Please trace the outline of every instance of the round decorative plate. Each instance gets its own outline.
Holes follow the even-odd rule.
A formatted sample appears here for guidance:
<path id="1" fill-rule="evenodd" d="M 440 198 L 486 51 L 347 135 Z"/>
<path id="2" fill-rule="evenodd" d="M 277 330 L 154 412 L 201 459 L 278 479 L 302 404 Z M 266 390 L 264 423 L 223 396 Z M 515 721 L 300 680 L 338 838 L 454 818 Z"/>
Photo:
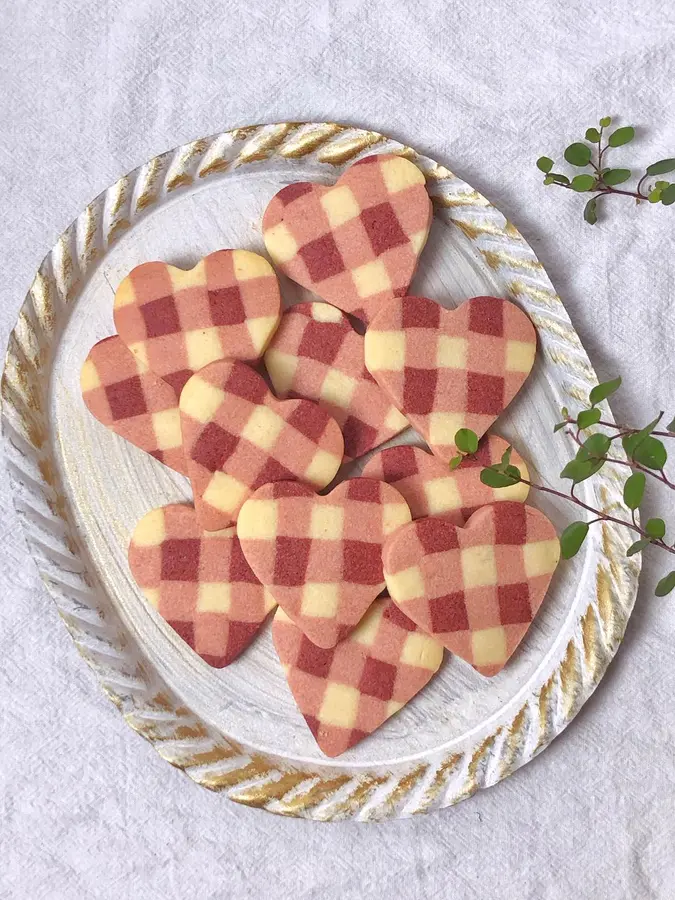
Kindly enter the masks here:
<path id="1" fill-rule="evenodd" d="M 127 569 L 127 541 L 136 522 L 152 507 L 191 497 L 187 481 L 101 426 L 84 408 L 79 389 L 79 369 L 91 345 L 114 331 L 112 315 L 114 289 L 133 266 L 156 258 L 187 269 L 208 252 L 228 246 L 263 251 L 260 220 L 267 202 L 284 184 L 301 179 L 332 183 L 351 162 L 366 153 L 395 152 L 411 158 L 425 174 L 435 210 L 431 234 L 411 290 L 452 306 L 473 295 L 494 294 L 515 300 L 528 314 L 538 329 L 539 358 L 526 386 L 496 428 L 525 455 L 535 479 L 552 484 L 572 451 L 571 439 L 551 437 L 561 406 L 584 404 L 596 378 L 583 348 L 539 261 L 518 232 L 488 201 L 442 165 L 377 133 L 333 124 L 289 123 L 238 129 L 188 144 L 155 158 L 123 178 L 94 200 L 65 232 L 40 267 L 11 334 L 2 388 L 4 437 L 16 504 L 33 558 L 77 646 L 130 726 L 152 742 L 160 754 L 199 783 L 240 802 L 283 814 L 322 820 L 349 818 L 378 821 L 447 806 L 499 781 L 539 753 L 569 722 L 598 683 L 621 640 L 635 597 L 640 563 L 625 558 L 626 534 L 608 524 L 596 527 L 575 560 L 560 565 L 544 604 L 518 651 L 501 674 L 489 680 L 449 654 L 438 676 L 406 707 L 369 738 L 334 761 L 322 756 L 293 701 L 267 631 L 227 669 L 214 670 L 197 657 L 145 602 Z M 622 472 L 606 466 L 598 476 L 580 487 L 587 502 L 609 509 L 622 501 Z M 532 498 L 561 530 L 570 519 L 570 507 L 541 495 Z M 282 278 L 286 303 L 308 298 L 301 289 Z"/>

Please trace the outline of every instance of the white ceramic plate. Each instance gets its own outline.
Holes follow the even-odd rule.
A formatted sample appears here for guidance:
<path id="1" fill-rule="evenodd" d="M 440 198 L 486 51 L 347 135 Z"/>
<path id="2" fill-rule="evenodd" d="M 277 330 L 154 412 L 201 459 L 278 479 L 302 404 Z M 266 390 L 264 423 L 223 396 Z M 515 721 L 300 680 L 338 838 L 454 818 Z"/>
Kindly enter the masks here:
<path id="1" fill-rule="evenodd" d="M 336 125 L 295 123 L 240 129 L 193 143 L 151 160 L 100 195 L 73 223 L 41 265 L 10 340 L 3 386 L 3 426 L 16 500 L 32 554 L 72 636 L 131 726 L 152 741 L 161 755 L 203 785 L 226 792 L 232 799 L 281 813 L 320 819 L 382 819 L 449 805 L 497 781 L 533 757 L 563 729 L 595 687 L 618 646 L 635 598 L 639 563 L 625 558 L 626 536 L 609 526 L 594 529 L 576 560 L 561 564 L 540 612 L 514 658 L 499 676 L 486 680 L 449 654 L 438 676 L 411 703 L 373 735 L 335 761 L 322 757 L 294 704 L 267 631 L 231 667 L 215 671 L 202 662 L 146 604 L 127 570 L 127 540 L 137 520 L 152 507 L 191 497 L 188 482 L 105 429 L 86 412 L 79 391 L 79 369 L 91 345 L 113 331 L 113 290 L 134 265 L 156 258 L 188 269 L 203 255 L 227 246 L 263 251 L 260 223 L 265 204 L 283 185 L 296 180 L 334 181 L 348 163 L 368 152 L 404 152 L 424 170 L 436 209 L 431 234 L 411 290 L 452 306 L 477 293 L 511 297 L 528 312 L 539 332 L 539 358 L 526 387 L 497 426 L 527 458 L 535 479 L 552 484 L 573 450 L 568 438 L 551 436 L 561 405 L 579 406 L 597 379 L 562 304 L 529 246 L 496 209 L 446 168 L 379 134 Z M 582 488 L 589 502 L 610 507 L 621 500 L 622 473 L 608 468 Z M 571 507 L 542 500 L 533 498 L 561 530 L 571 517 Z M 281 286 L 287 303 L 308 296 L 284 279 Z"/>

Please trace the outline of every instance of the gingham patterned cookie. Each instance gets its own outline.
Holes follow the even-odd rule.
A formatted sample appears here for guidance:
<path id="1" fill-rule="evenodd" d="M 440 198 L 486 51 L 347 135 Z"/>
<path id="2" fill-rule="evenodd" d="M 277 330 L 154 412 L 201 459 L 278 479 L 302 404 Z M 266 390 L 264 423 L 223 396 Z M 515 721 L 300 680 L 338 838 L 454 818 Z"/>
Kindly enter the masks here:
<path id="1" fill-rule="evenodd" d="M 494 675 L 502 669 L 522 639 L 542 602 L 560 556 L 560 546 L 554 527 L 542 512 L 518 502 L 502 502 L 481 508 L 468 521 L 465 528 L 459 528 L 443 517 L 421 519 L 401 529 L 385 543 L 383 558 L 387 587 L 393 600 L 417 625 L 486 676 Z"/>
<path id="2" fill-rule="evenodd" d="M 443 515 L 456 525 L 462 525 L 478 508 L 497 501 L 524 501 L 529 493 L 529 486 L 522 483 L 494 490 L 479 481 L 482 468 L 499 462 L 508 445 L 504 439 L 495 435 L 486 435 L 480 440 L 477 453 L 466 457 L 458 468 L 451 472 L 447 464 L 418 447 L 404 445 L 388 448 L 373 456 L 363 468 L 362 476 L 379 479 L 395 486 L 408 503 L 413 519 L 434 515 Z M 511 456 L 511 464 L 516 466 L 524 478 L 529 479 L 527 467 L 518 453 L 514 449 Z"/>
<path id="3" fill-rule="evenodd" d="M 389 303 L 370 325 L 365 340 L 365 361 L 371 374 L 426 440 L 435 454 L 447 462 L 455 453 L 454 437 L 459 428 L 468 428 L 482 436 L 520 390 L 533 365 L 536 351 L 536 333 L 528 317 L 513 303 L 495 297 L 475 297 L 451 312 L 428 298 L 409 296 Z"/>
<path id="4" fill-rule="evenodd" d="M 131 538 L 128 557 L 131 572 L 148 601 L 188 645 L 209 665 L 219 668 L 228 665 L 250 644 L 276 603 L 255 577 L 243 556 L 234 528 L 208 533 L 202 532 L 193 507 L 174 504 L 152 510 L 139 521 Z"/>
<path id="5" fill-rule="evenodd" d="M 346 637 L 384 587 L 381 552 L 385 537 L 410 520 L 410 512 L 401 495 L 389 485 L 369 479 L 358 478 L 342 482 L 327 496 L 318 496 L 308 486 L 297 483 L 281 482 L 261 487 L 242 507 L 237 523 L 237 532 L 245 555 L 252 569 L 286 613 L 314 644 L 328 649 Z"/>
<path id="6" fill-rule="evenodd" d="M 439 669 L 443 656 L 443 646 L 419 630 L 388 598 L 376 600 L 351 635 L 334 648 L 322 649 L 312 643 L 280 608 L 275 615 L 272 629 L 273 639 L 293 696 L 319 747 L 328 757 L 336 757 L 373 732 L 421 690 Z"/>
<path id="7" fill-rule="evenodd" d="M 278 282 L 271 266 L 262 256 L 244 250 L 221 250 L 204 257 L 193 269 L 186 271 L 161 262 L 149 262 L 136 267 L 119 285 L 114 300 L 114 321 L 119 334 L 143 365 L 162 377 L 179 393 L 186 381 L 193 373 L 214 360 L 225 358 L 253 361 L 261 357 L 278 324 L 281 303 Z"/>
<path id="8" fill-rule="evenodd" d="M 374 380 L 365 367 L 362 336 L 353 329 L 346 316 L 335 307 L 326 303 L 312 302 L 294 306 L 284 312 L 280 325 L 265 354 L 264 361 L 276 394 L 280 397 L 299 397 L 316 401 L 328 411 L 339 424 L 343 433 L 346 458 L 353 459 L 362 455 L 405 429 L 409 424 Z"/>
<path id="9" fill-rule="evenodd" d="M 190 378 L 181 393 L 180 406 L 184 446 L 199 520 L 204 530 L 217 530 L 235 522 L 240 508 L 249 495 L 263 484 L 283 480 L 302 480 L 318 490 L 324 488 L 335 476 L 343 456 L 343 439 L 338 425 L 323 408 L 307 400 L 278 401 L 272 394 L 261 376 L 243 363 L 222 360 L 211 364 Z"/>
<path id="10" fill-rule="evenodd" d="M 307 182 L 291 184 L 277 193 L 268 206 L 263 219 L 263 231 L 266 247 L 276 267 L 289 277 L 336 306 L 366 321 L 372 317 L 386 299 L 406 293 L 428 235 L 432 216 L 432 206 L 426 190 L 424 174 L 411 162 L 392 153 L 365 157 L 350 167 L 335 185 L 329 187 Z"/>
<path id="11" fill-rule="evenodd" d="M 116 334 L 99 342 L 90 350 L 81 370 L 80 379 L 82 395 L 85 404 L 94 417 L 114 432 L 182 474 L 187 474 L 187 462 L 183 453 L 179 411 L 176 393 L 167 383 L 153 373 L 143 369 L 121 339 Z"/>

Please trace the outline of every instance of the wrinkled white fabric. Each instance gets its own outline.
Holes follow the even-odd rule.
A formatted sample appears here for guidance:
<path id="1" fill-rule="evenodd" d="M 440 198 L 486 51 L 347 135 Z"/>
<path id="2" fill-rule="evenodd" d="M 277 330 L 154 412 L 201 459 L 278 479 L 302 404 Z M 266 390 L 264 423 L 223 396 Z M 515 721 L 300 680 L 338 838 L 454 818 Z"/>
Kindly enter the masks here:
<path id="1" fill-rule="evenodd" d="M 237 125 L 284 120 L 339 120 L 383 130 L 441 160 L 493 200 L 524 233 L 550 273 L 601 377 L 621 373 L 625 384 L 614 405 L 619 420 L 645 422 L 660 408 L 675 414 L 675 208 L 636 206 L 626 199 L 608 198 L 606 220 L 592 229 L 582 221 L 583 198 L 542 184 L 533 162 L 542 152 L 556 154 L 604 114 L 639 126 L 636 142 L 615 152 L 615 162 L 643 165 L 675 153 L 675 9 L 654 0 L 616 0 L 612 4 L 510 0 L 475 3 L 468 0 L 248 0 L 5 0 L 0 6 L 0 231 L 2 242 L 0 337 L 4 344 L 39 261 L 65 227 L 92 197 L 134 166 L 177 144 Z M 123 723 L 73 646 L 27 555 L 3 473 L 0 488 L 0 897 L 15 900 L 168 900 L 224 898 L 442 900 L 449 898 L 643 900 L 675 898 L 675 703 L 675 597 L 654 600 L 652 588 L 667 562 L 655 552 L 646 557 L 642 589 L 623 647 L 595 695 L 572 726 L 542 756 L 502 784 L 440 814 L 374 826 L 284 820 L 235 805 L 198 787 L 167 764 Z M 651 511 L 675 516 L 662 491 L 651 493 Z"/>

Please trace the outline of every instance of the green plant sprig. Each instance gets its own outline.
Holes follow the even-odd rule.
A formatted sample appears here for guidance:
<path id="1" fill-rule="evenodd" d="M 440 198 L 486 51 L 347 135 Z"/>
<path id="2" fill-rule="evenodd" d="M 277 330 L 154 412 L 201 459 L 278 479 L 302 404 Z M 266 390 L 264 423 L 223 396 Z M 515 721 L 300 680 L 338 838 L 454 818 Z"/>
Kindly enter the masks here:
<path id="1" fill-rule="evenodd" d="M 564 158 L 569 164 L 578 168 L 589 168 L 593 171 L 575 175 L 571 178 L 564 174 L 552 171 L 555 162 L 549 157 L 543 156 L 538 159 L 536 164 L 539 170 L 544 173 L 544 185 L 555 185 L 580 193 L 592 193 L 596 195 L 588 200 L 584 209 L 584 220 L 590 224 L 596 224 L 598 217 L 598 197 L 613 194 L 633 197 L 638 204 L 642 202 L 661 203 L 666 206 L 675 203 L 675 184 L 659 179 L 648 185 L 644 185 L 648 179 L 675 171 L 675 158 L 662 159 L 649 166 L 639 180 L 635 190 L 619 189 L 617 185 L 625 184 L 633 175 L 631 169 L 606 167 L 605 155 L 608 150 L 630 143 L 636 137 L 633 126 L 624 126 L 613 130 L 605 142 L 605 131 L 612 123 L 611 117 L 602 117 L 599 122 L 599 127 L 588 128 L 585 133 L 586 143 L 579 141 L 571 144 L 564 150 Z"/>
<path id="2" fill-rule="evenodd" d="M 626 528 L 639 537 L 625 552 L 630 557 L 651 545 L 670 554 L 675 554 L 675 545 L 666 542 L 666 523 L 659 517 L 648 518 L 643 528 L 637 521 L 637 513 L 644 496 L 647 475 L 675 491 L 675 483 L 666 475 L 667 450 L 661 438 L 675 438 L 675 418 L 662 430 L 656 430 L 663 417 L 663 412 L 642 428 L 627 427 L 603 420 L 598 405 L 619 388 L 622 379 L 616 378 L 596 385 L 590 392 L 590 405 L 573 416 L 563 407 L 562 421 L 556 424 L 554 432 L 567 430 L 579 448 L 574 459 L 567 463 L 559 477 L 571 482 L 569 493 L 536 483 L 522 477 L 518 468 L 511 464 L 511 447 L 507 448 L 500 462 L 483 468 L 480 475 L 481 482 L 493 488 L 501 488 L 522 483 L 535 490 L 562 498 L 591 514 L 591 520 L 576 520 L 566 527 L 560 536 L 562 559 L 569 559 L 576 555 L 583 545 L 591 525 L 600 522 L 610 522 Z M 576 486 L 599 472 L 607 463 L 628 466 L 632 471 L 624 484 L 623 501 L 630 518 L 615 516 L 585 503 L 575 493 Z M 451 468 L 456 468 L 465 456 L 475 453 L 478 445 L 477 434 L 463 428 L 454 438 L 459 453 L 451 462 Z M 657 582 L 656 596 L 665 596 L 675 589 L 675 568 Z M 627 458 L 623 461 L 610 454 L 614 441 L 620 440 Z M 584 438 L 582 432 L 600 425 L 610 432 L 594 431 Z"/>

